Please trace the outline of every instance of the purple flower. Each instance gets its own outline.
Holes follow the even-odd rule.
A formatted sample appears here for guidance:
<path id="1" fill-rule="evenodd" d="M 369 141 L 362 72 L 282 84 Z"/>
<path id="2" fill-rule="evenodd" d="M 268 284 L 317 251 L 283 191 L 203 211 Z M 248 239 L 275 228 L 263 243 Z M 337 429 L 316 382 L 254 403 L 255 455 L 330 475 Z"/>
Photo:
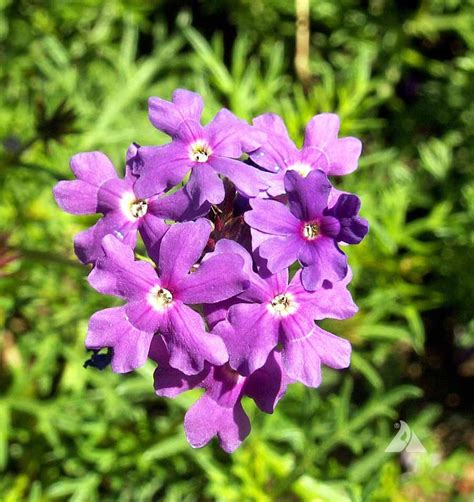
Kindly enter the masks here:
<path id="1" fill-rule="evenodd" d="M 202 447 L 214 437 L 218 437 L 222 448 L 229 453 L 235 450 L 250 433 L 250 422 L 240 402 L 243 396 L 250 396 L 262 411 L 271 414 L 280 398 L 284 395 L 289 379 L 282 370 L 280 353 L 271 352 L 264 366 L 246 378 L 230 368 L 228 364 L 221 366 L 206 366 L 199 374 L 188 376 L 168 365 L 168 356 L 165 345 L 158 339 L 153 344 L 149 355 L 159 364 L 154 376 L 156 393 L 160 396 L 172 397 L 198 386 L 205 388 L 205 393 L 186 413 L 184 424 L 187 438 L 190 444 L 196 448 Z"/>
<path id="2" fill-rule="evenodd" d="M 135 178 L 128 166 L 123 180 L 118 177 L 111 161 L 102 152 L 88 152 L 76 155 L 71 160 L 71 168 L 78 179 L 73 181 L 61 181 L 54 188 L 53 192 L 59 206 L 67 212 L 75 214 L 84 214 L 103 213 L 103 217 L 92 227 L 76 235 L 74 243 L 77 256 L 84 263 L 94 262 L 101 253 L 101 243 L 105 235 L 112 234 L 130 247 L 135 247 L 138 230 L 146 246 L 157 246 L 168 228 L 163 219 L 170 219 L 179 221 L 193 218 L 205 213 L 210 208 L 204 206 L 198 211 L 194 210 L 190 197 L 182 190 L 168 196 L 156 193 L 147 198 L 138 197 L 134 188 Z M 133 144 L 127 154 L 128 163 L 132 163 L 139 149 Z"/>
<path id="3" fill-rule="evenodd" d="M 213 204 L 219 204 L 224 198 L 224 185 L 218 174 L 228 177 L 240 192 L 246 196 L 253 197 L 268 187 L 265 173 L 238 160 L 243 152 L 249 152 L 259 147 L 266 136 L 258 131 L 226 109 L 222 109 L 207 126 L 200 125 L 200 117 L 203 106 L 202 99 L 197 93 L 179 89 L 173 93 L 172 103 L 158 98 L 149 98 L 149 111 L 150 119 L 154 126 L 172 136 L 173 140 L 170 144 L 157 147 L 142 147 L 139 152 L 139 161 L 133 171 L 140 176 L 135 187 L 140 197 L 145 197 L 181 182 L 187 173 L 192 171 L 185 189 L 198 207 L 207 201 Z"/>
<path id="4" fill-rule="evenodd" d="M 239 297 L 242 302 L 228 306 L 226 318 L 228 322 L 220 322 L 213 330 L 224 339 L 229 353 L 229 365 L 243 375 L 251 374 L 264 364 L 270 352 L 281 345 L 283 367 L 288 376 L 309 386 L 316 387 L 321 383 L 321 363 L 337 369 L 348 367 L 350 360 L 351 347 L 349 342 L 323 330 L 314 324 L 314 320 L 321 320 L 326 318 L 343 319 L 350 317 L 357 312 L 357 307 L 353 302 L 347 286 L 353 276 L 349 271 L 345 279 L 334 284 L 325 281 L 322 287 L 311 293 L 302 288 L 299 270 L 288 285 L 288 272 L 286 269 L 278 274 L 263 277 L 256 273 L 248 274 L 250 285 Z"/>
<path id="5" fill-rule="evenodd" d="M 207 220 L 200 219 L 195 222 L 173 224 L 163 237 L 158 258 L 152 255 L 158 266 L 158 272 L 147 262 L 134 260 L 133 250 L 109 234 L 102 241 L 104 256 L 99 258 L 89 277 L 90 284 L 101 293 L 114 295 L 127 300 L 126 305 L 120 309 L 97 314 L 91 325 L 90 343 L 96 348 L 100 346 L 110 346 L 112 341 L 121 336 L 116 326 L 125 320 L 135 328 L 131 334 L 133 341 L 114 343 L 115 358 L 143 362 L 143 354 L 148 352 L 151 338 L 155 332 L 162 336 L 170 355 L 170 365 L 187 374 L 194 374 L 203 370 L 204 360 L 220 366 L 227 361 L 227 352 L 223 341 L 218 337 L 207 332 L 202 317 L 187 305 L 219 302 L 239 293 L 249 284 L 242 269 L 242 258 L 234 254 L 217 255 L 196 266 L 207 243 L 211 228 Z M 127 351 L 137 352 L 130 355 Z M 147 334 L 142 336 L 138 331 Z"/>
<path id="6" fill-rule="evenodd" d="M 301 277 L 304 287 L 311 292 L 319 288 L 325 280 L 336 282 L 344 278 L 347 273 L 347 258 L 337 245 L 338 241 L 353 244 L 359 243 L 368 231 L 367 221 L 357 215 L 360 207 L 360 200 L 353 194 L 341 194 L 333 207 L 328 208 L 328 199 L 331 187 L 326 175 L 321 170 L 314 170 L 304 177 L 293 171 L 286 172 L 284 181 L 290 207 L 273 200 L 255 199 L 249 201 L 253 209 L 245 214 L 245 220 L 252 228 L 252 243 L 262 258 L 266 259 L 269 270 L 274 273 L 292 265 L 298 259 L 303 268 Z"/>
<path id="7" fill-rule="evenodd" d="M 330 113 L 325 113 L 314 116 L 307 125 L 303 147 L 300 151 L 290 138 L 283 120 L 276 114 L 268 113 L 257 117 L 253 121 L 254 126 L 267 133 L 267 141 L 261 146 L 250 154 L 250 158 L 258 165 L 274 174 L 269 179 L 270 187 L 267 192 L 270 196 L 276 196 L 284 194 L 284 176 L 287 171 L 293 170 L 305 176 L 313 170 L 319 169 L 329 175 L 345 175 L 355 170 L 362 150 L 362 144 L 357 138 L 349 137 L 338 139 L 340 123 L 338 116 Z"/>

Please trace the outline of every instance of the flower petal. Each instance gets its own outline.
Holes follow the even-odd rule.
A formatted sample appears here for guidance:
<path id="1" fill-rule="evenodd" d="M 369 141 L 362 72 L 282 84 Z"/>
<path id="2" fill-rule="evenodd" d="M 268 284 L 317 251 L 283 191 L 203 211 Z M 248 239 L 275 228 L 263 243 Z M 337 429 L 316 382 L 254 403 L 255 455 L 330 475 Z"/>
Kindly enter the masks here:
<path id="1" fill-rule="evenodd" d="M 217 241 L 214 251 L 205 255 L 203 262 L 211 257 L 216 256 L 222 254 L 234 254 L 238 255 L 242 258 L 243 262 L 243 270 L 248 274 L 253 273 L 253 262 L 252 257 L 250 254 L 242 245 L 235 241 L 228 239 L 224 238 Z"/>
<path id="2" fill-rule="evenodd" d="M 165 190 L 181 182 L 187 173 L 192 168 L 193 163 L 189 157 L 186 144 L 181 141 L 176 140 L 169 144 L 156 147 L 152 146 L 139 148 L 137 155 L 137 160 L 134 165 L 134 173 L 140 177 L 135 183 L 134 189 L 137 196 L 141 198 L 147 198 L 161 193 Z"/>
<path id="3" fill-rule="evenodd" d="M 168 320 L 167 325 L 160 328 L 160 332 L 162 333 L 170 355 L 169 363 L 172 367 L 180 370 L 187 375 L 197 374 L 203 370 L 205 361 L 215 365 L 222 365 L 227 361 L 228 357 L 227 351 L 224 343 L 221 338 L 213 334 L 206 332 L 203 320 L 199 314 L 183 304 L 177 303 L 173 308 L 168 310 Z"/>
<path id="4" fill-rule="evenodd" d="M 273 273 L 278 272 L 292 265 L 296 261 L 304 242 L 302 238 L 296 238 L 293 236 L 286 236 L 282 237 L 272 237 L 265 240 L 259 247 L 259 253 L 261 257 L 267 260 L 267 268 Z"/>
<path id="5" fill-rule="evenodd" d="M 356 215 L 359 211 L 361 203 L 359 198 L 352 194 L 342 193 L 335 204 L 331 209 L 327 210 L 327 215 L 334 216 L 340 221 L 340 230 L 337 236 L 337 240 L 345 242 L 349 244 L 357 244 L 364 238 L 368 231 L 368 224 L 366 220 Z"/>
<path id="6" fill-rule="evenodd" d="M 163 397 L 170 397 L 172 398 L 201 384 L 209 372 L 209 367 L 207 367 L 201 372 L 195 375 L 187 375 L 176 369 L 169 366 L 169 355 L 165 344 L 161 336 L 155 336 L 150 349 L 150 357 L 159 364 L 154 373 L 154 386 L 156 394 Z"/>
<path id="7" fill-rule="evenodd" d="M 260 191 L 266 190 L 268 188 L 268 184 L 265 179 L 265 174 L 254 167 L 239 160 L 229 159 L 221 157 L 212 157 L 209 162 L 215 170 L 232 181 L 239 192 L 248 197 L 254 197 L 258 195 Z"/>
<path id="8" fill-rule="evenodd" d="M 214 436 L 218 437 L 222 448 L 229 453 L 233 452 L 250 433 L 250 422 L 239 401 L 233 408 L 219 406 L 214 400 L 206 395 L 204 395 L 189 409 L 185 416 L 184 425 L 187 439 L 193 448 L 200 448 L 207 444 Z"/>
<path id="9" fill-rule="evenodd" d="M 239 158 L 242 153 L 242 149 L 241 138 L 243 138 L 250 128 L 248 124 L 238 118 L 227 109 L 221 109 L 212 120 L 205 128 L 209 143 L 213 151 L 213 154 L 222 157 Z"/>
<path id="10" fill-rule="evenodd" d="M 209 329 L 211 330 L 220 322 L 227 319 L 228 310 L 231 306 L 241 302 L 241 300 L 236 297 L 220 302 L 212 304 L 204 304 L 203 309 Z"/>
<path id="11" fill-rule="evenodd" d="M 318 168 L 323 170 L 330 175 L 343 175 L 354 171 L 357 167 L 358 160 L 362 150 L 362 143 L 357 138 L 349 137 L 338 139 L 338 135 L 340 124 L 338 116 L 334 114 L 327 113 L 323 113 L 312 118 L 308 124 L 305 133 L 304 150 L 310 147 L 314 147 L 323 153 L 327 160 L 324 165 L 316 164 Z"/>
<path id="12" fill-rule="evenodd" d="M 360 140 L 354 137 L 345 137 L 333 142 L 328 143 L 325 148 L 326 154 L 329 159 L 329 167 L 327 171 L 328 175 L 340 176 L 348 174 L 356 170 L 358 165 L 358 161 L 362 151 L 362 144 Z"/>
<path id="13" fill-rule="evenodd" d="M 283 340 L 282 364 L 289 377 L 297 380 L 310 387 L 318 387 L 321 381 L 321 363 L 336 369 L 342 369 L 348 367 L 350 363 L 351 346 L 349 342 L 330 333 L 315 325 L 311 330 L 306 319 L 298 315 L 286 318 L 283 322 L 285 333 Z"/>
<path id="14" fill-rule="evenodd" d="M 300 154 L 301 158 L 300 162 L 304 165 L 310 166 L 310 168 L 314 169 L 318 169 L 326 173 L 327 173 L 330 165 L 330 160 L 325 150 L 315 147 L 305 147 Z"/>
<path id="15" fill-rule="evenodd" d="M 201 263 L 196 271 L 186 276 L 179 284 L 179 296 L 182 302 L 190 304 L 207 303 L 215 303 L 233 297 L 240 293 L 249 285 L 247 275 L 242 269 L 244 264 L 243 260 L 239 255 L 233 254 L 218 254 Z"/>
<path id="16" fill-rule="evenodd" d="M 132 248 L 122 243 L 115 237 L 111 235 L 106 235 L 102 242 L 102 247 L 104 255 L 98 259 L 94 268 L 88 276 L 88 280 L 92 287 L 103 294 L 113 295 L 130 300 L 137 299 L 141 299 L 155 286 L 159 283 L 158 278 L 154 269 L 149 263 L 142 261 L 135 261 Z"/>
<path id="17" fill-rule="evenodd" d="M 309 291 L 314 291 L 322 286 L 324 280 L 332 282 L 337 282 L 346 277 L 347 271 L 347 257 L 337 246 L 334 240 L 323 236 L 321 236 L 314 241 L 306 243 L 301 249 L 298 258 L 303 267 L 301 277 L 303 286 Z"/>
<path id="18" fill-rule="evenodd" d="M 301 223 L 290 211 L 285 205 L 277 201 L 254 198 L 250 203 L 252 210 L 245 213 L 244 219 L 248 225 L 258 230 L 269 234 L 278 235 L 283 235 L 287 236 L 299 233 Z"/>
<path id="19" fill-rule="evenodd" d="M 159 218 L 177 221 L 187 221 L 206 216 L 210 210 L 211 204 L 205 203 L 200 207 L 195 205 L 192 199 L 185 189 L 181 189 L 171 194 L 151 199 L 148 206 L 148 212 Z"/>
<path id="20" fill-rule="evenodd" d="M 332 208 L 337 202 L 337 201 L 342 194 L 346 194 L 347 192 L 342 191 L 332 187 L 329 195 L 328 202 L 328 208 Z"/>
<path id="21" fill-rule="evenodd" d="M 95 313 L 90 319 L 88 332 L 85 344 L 88 349 L 97 350 L 102 348 L 109 347 L 113 349 L 113 354 L 111 366 L 113 371 L 119 373 L 123 373 L 131 371 L 142 366 L 146 361 L 149 351 L 153 333 L 149 333 L 138 330 L 131 325 L 127 318 L 124 307 L 115 307 L 106 309 Z"/>
<path id="22" fill-rule="evenodd" d="M 95 237 L 96 225 L 76 234 L 74 238 L 74 251 L 79 260 L 84 264 L 93 263 L 102 253 L 101 243 L 98 243 Z"/>
<path id="23" fill-rule="evenodd" d="M 203 260 L 204 261 L 216 255 L 226 253 L 238 254 L 244 261 L 242 269 L 248 276 L 248 286 L 243 292 L 239 294 L 239 299 L 246 301 L 259 303 L 270 297 L 272 292 L 271 288 L 265 280 L 253 271 L 253 258 L 246 249 L 236 242 L 228 239 L 222 239 L 217 242 L 216 247 L 213 253 L 206 254 Z M 219 315 L 220 314 L 215 314 L 214 318 Z M 209 311 L 213 312 L 212 307 Z M 233 303 L 229 303 L 229 306 Z"/>
<path id="24" fill-rule="evenodd" d="M 281 356 L 279 352 L 271 352 L 265 365 L 256 371 L 247 378 L 244 389 L 244 394 L 252 398 L 260 409 L 265 412 L 271 414 L 274 410 L 278 402 L 285 393 L 289 379 L 284 373 L 281 366 Z"/>
<path id="25" fill-rule="evenodd" d="M 346 319 L 353 316 L 358 310 L 358 308 L 353 301 L 351 294 L 347 286 L 353 276 L 350 267 L 346 276 L 343 280 L 332 283 L 328 281 L 323 281 L 321 287 L 314 291 L 308 291 L 304 289 L 301 283 L 301 271 L 298 271 L 293 278 L 287 291 L 295 297 L 296 302 L 300 305 L 300 309 L 304 310 L 305 314 L 315 320 L 320 320 L 328 318 L 337 319 Z"/>
<path id="26" fill-rule="evenodd" d="M 233 113 L 226 109 L 221 109 L 212 120 L 205 128 L 210 145 L 215 155 L 220 157 L 235 158 L 239 158 L 243 152 L 249 152 L 254 150 L 260 146 L 266 139 L 266 134 L 258 129 L 251 126 L 245 121 L 236 117 Z"/>
<path id="27" fill-rule="evenodd" d="M 160 245 L 163 237 L 170 227 L 161 218 L 157 217 L 149 211 L 145 216 L 140 219 L 139 230 L 149 256 L 154 262 L 158 261 Z"/>
<path id="28" fill-rule="evenodd" d="M 98 204 L 97 196 L 99 188 L 81 180 L 74 180 L 72 181 L 61 181 L 57 183 L 53 189 L 53 194 L 58 205 L 62 210 L 72 214 L 80 215 L 85 214 L 93 214 L 97 212 Z"/>
<path id="29" fill-rule="evenodd" d="M 265 169 L 273 172 L 277 172 L 285 169 L 298 156 L 298 150 L 290 138 L 284 122 L 277 114 L 267 113 L 254 118 L 253 123 L 255 127 L 267 133 L 267 140 L 258 148 L 250 153 L 250 158 L 257 164 Z"/>
<path id="30" fill-rule="evenodd" d="M 283 320 L 285 336 L 283 338 L 282 363 L 284 369 L 290 378 L 297 380 L 310 387 L 319 387 L 321 380 L 321 360 L 315 343 L 314 334 L 318 328 L 311 321 L 311 324 L 301 316 L 293 315 Z"/>
<path id="31" fill-rule="evenodd" d="M 313 147 L 323 148 L 328 142 L 337 139 L 340 126 L 340 121 L 338 115 L 331 113 L 323 113 L 315 116 L 307 123 L 303 148 L 314 146 Z"/>
<path id="32" fill-rule="evenodd" d="M 332 238 L 332 239 L 336 239 L 339 234 L 341 230 L 341 222 L 336 218 L 332 216 L 323 216 L 319 221 L 319 227 L 321 232 L 324 236 Z"/>
<path id="33" fill-rule="evenodd" d="M 97 151 L 93 152 L 86 152 L 77 154 L 72 157 L 70 163 L 71 169 L 77 178 L 91 185 L 98 187 L 103 183 L 109 179 L 116 178 L 117 176 L 114 166 L 108 157 L 101 152 Z"/>
<path id="34" fill-rule="evenodd" d="M 350 193 L 340 192 L 336 202 L 332 208 L 327 213 L 333 215 L 339 219 L 350 218 L 356 215 L 359 211 L 361 206 L 361 202 L 359 198 L 355 195 Z"/>
<path id="35" fill-rule="evenodd" d="M 277 273 L 271 274 L 267 269 L 260 265 L 258 266 L 259 274 L 263 277 L 268 289 L 271 293 L 270 300 L 276 295 L 283 294 L 286 290 L 288 285 L 289 271 L 287 267 L 283 269 Z"/>
<path id="36" fill-rule="evenodd" d="M 206 389 L 207 396 L 213 399 L 220 406 L 231 408 L 235 406 L 240 400 L 242 395 L 242 391 L 246 378 L 235 371 L 227 364 L 220 366 L 213 366 L 202 386 Z"/>
<path id="37" fill-rule="evenodd" d="M 189 151 L 190 144 L 195 143 L 193 142 L 204 140 L 205 142 L 207 136 L 205 131 L 198 121 L 187 119 L 180 124 L 175 136 L 182 142 L 186 144 L 186 151 Z"/>
<path id="38" fill-rule="evenodd" d="M 107 214 L 99 220 L 94 226 L 87 230 L 76 235 L 74 241 L 74 246 L 75 252 L 82 263 L 94 263 L 99 256 L 103 256 L 102 243 L 103 238 L 107 235 L 114 235 L 119 241 L 133 249 L 136 244 L 138 222 L 131 221 L 124 217 L 120 211 L 114 211 Z"/>
<path id="39" fill-rule="evenodd" d="M 316 328 L 311 339 L 311 343 L 316 349 L 322 363 L 334 369 L 342 369 L 346 368 L 350 365 L 351 351 L 352 349 L 349 341 L 334 335 L 316 326 Z"/>
<path id="40" fill-rule="evenodd" d="M 149 118 L 152 124 L 158 129 L 172 136 L 175 135 L 182 121 L 187 119 L 191 119 L 199 122 L 203 107 L 203 100 L 199 94 L 183 89 L 178 89 L 173 92 L 172 102 L 167 101 L 157 97 L 151 97 L 148 102 L 149 106 Z"/>
<path id="41" fill-rule="evenodd" d="M 209 221 L 205 219 L 200 219 L 195 222 L 176 223 L 172 225 L 166 233 L 162 240 L 159 259 L 160 278 L 165 287 L 171 286 L 178 283 L 189 273 L 191 268 L 199 259 L 207 243 L 211 230 Z"/>
<path id="42" fill-rule="evenodd" d="M 267 180 L 268 188 L 265 193 L 265 197 L 277 197 L 286 194 L 284 184 L 284 178 L 286 171 L 282 170 L 275 173 L 268 173 L 272 176 Z"/>
<path id="43" fill-rule="evenodd" d="M 133 189 L 133 181 L 116 178 L 105 181 L 98 190 L 98 211 L 105 213 L 116 210 L 123 211 L 126 216 L 130 217 L 130 214 L 126 215 L 126 211 L 128 210 L 122 202 L 125 197 L 127 197 L 127 202 L 132 202 L 136 199 Z"/>
<path id="44" fill-rule="evenodd" d="M 289 137 L 289 133 L 283 120 L 280 116 L 274 113 L 265 113 L 254 118 L 252 122 L 254 126 L 265 131 L 285 138 L 292 143 Z"/>
<path id="45" fill-rule="evenodd" d="M 232 331 L 225 322 L 218 324 L 213 331 L 224 339 L 229 353 L 229 365 L 240 373 L 248 375 L 264 365 L 270 353 L 278 343 L 280 323 L 278 319 L 273 317 L 268 310 L 266 304 L 239 304 L 230 307 L 228 314 L 228 321 L 232 328 Z"/>
<path id="46" fill-rule="evenodd" d="M 130 323 L 139 330 L 156 333 L 158 331 L 162 328 L 167 326 L 168 316 L 168 310 L 159 311 L 154 308 L 145 294 L 143 297 L 129 302 L 125 306 L 126 315 Z"/>
<path id="47" fill-rule="evenodd" d="M 210 165 L 206 163 L 195 167 L 192 171 L 188 182 L 185 186 L 185 189 L 193 201 L 196 207 L 200 207 L 207 202 L 213 204 L 218 204 L 224 200 L 225 194 L 224 186 L 222 181 Z"/>
<path id="48" fill-rule="evenodd" d="M 361 242 L 369 230 L 369 225 L 366 219 L 356 216 L 351 219 L 350 222 L 342 222 L 342 229 L 338 236 L 339 240 L 348 244 L 357 244 Z"/>
<path id="49" fill-rule="evenodd" d="M 308 222 L 320 217 L 327 206 L 328 199 L 331 187 L 326 175 L 321 170 L 313 170 L 305 177 L 303 177 L 295 171 L 288 171 L 285 175 L 284 183 L 288 197 L 290 210 L 299 220 Z"/>

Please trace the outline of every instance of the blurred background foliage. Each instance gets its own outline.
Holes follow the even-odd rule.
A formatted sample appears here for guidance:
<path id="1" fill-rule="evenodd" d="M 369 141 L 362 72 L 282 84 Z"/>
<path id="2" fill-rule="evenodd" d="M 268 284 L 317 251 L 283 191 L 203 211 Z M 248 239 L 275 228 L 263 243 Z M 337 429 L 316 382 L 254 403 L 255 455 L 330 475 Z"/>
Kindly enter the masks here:
<path id="1" fill-rule="evenodd" d="M 97 0 L 0 0 L 0 187 L 0 321 L 4 327 L 0 341 L 0 499 L 5 502 L 58 500 L 169 501 L 221 500 L 228 501 L 437 501 L 468 500 L 474 490 L 472 379 L 474 372 L 474 175 L 474 0 L 320 0 L 310 2 L 310 72 L 302 82 L 295 71 L 295 4 L 288 0 L 153 1 Z M 272 417 L 255 412 L 251 402 L 244 403 L 252 418 L 253 433 L 236 453 L 228 457 L 214 445 L 193 451 L 185 441 L 182 425 L 183 411 L 198 395 L 193 392 L 172 400 L 157 399 L 152 392 L 152 363 L 133 374 L 119 376 L 82 367 L 87 355 L 83 347 L 88 317 L 113 301 L 96 294 L 86 283 L 87 270 L 74 261 L 71 237 L 94 220 L 64 215 L 55 205 L 50 191 L 56 180 L 69 177 L 68 159 L 77 152 L 97 149 L 106 152 L 121 169 L 128 143 L 156 144 L 167 139 L 147 122 L 147 98 L 154 94 L 168 99 L 176 86 L 192 89 L 204 95 L 206 121 L 223 105 L 246 119 L 267 111 L 282 114 L 294 139 L 301 141 L 305 122 L 317 112 L 334 111 L 341 115 L 343 132 L 361 137 L 365 151 L 357 172 L 336 182 L 345 189 L 359 193 L 372 231 L 362 245 L 348 251 L 355 275 L 352 290 L 361 310 L 352 320 L 325 324 L 354 345 L 352 367 L 344 372 L 327 372 L 320 390 L 293 385 Z M 384 453 L 398 419 L 406 420 L 428 451 L 424 454 Z"/>

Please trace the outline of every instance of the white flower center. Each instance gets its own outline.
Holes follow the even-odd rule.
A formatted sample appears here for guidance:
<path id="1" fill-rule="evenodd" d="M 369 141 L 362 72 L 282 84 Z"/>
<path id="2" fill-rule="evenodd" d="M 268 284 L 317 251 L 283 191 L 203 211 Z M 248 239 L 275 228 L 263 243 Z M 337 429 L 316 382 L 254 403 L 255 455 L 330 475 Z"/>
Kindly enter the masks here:
<path id="1" fill-rule="evenodd" d="M 137 199 L 139 200 L 136 200 L 130 204 L 130 211 L 133 217 L 135 218 L 139 218 L 145 216 L 147 212 L 148 208 L 148 203 L 146 200 L 142 199 Z"/>
<path id="2" fill-rule="evenodd" d="M 190 157 L 192 161 L 202 163 L 207 162 L 208 158 L 212 154 L 212 150 L 205 140 L 199 140 L 190 145 Z"/>
<path id="3" fill-rule="evenodd" d="M 274 297 L 268 306 L 269 311 L 274 315 L 278 316 L 285 317 L 294 313 L 297 309 L 298 305 L 294 299 L 293 295 L 289 293 L 281 294 Z"/>
<path id="4" fill-rule="evenodd" d="M 134 193 L 131 191 L 123 194 L 121 198 L 120 205 L 121 210 L 124 215 L 128 220 L 133 222 L 137 219 L 141 217 L 145 216 L 148 210 L 148 201 L 145 199 L 137 199 Z"/>
<path id="5" fill-rule="evenodd" d="M 149 301 L 152 306 L 155 310 L 162 311 L 166 309 L 173 301 L 173 297 L 172 293 L 168 290 L 164 288 L 158 286 L 152 290 L 149 294 Z"/>
<path id="6" fill-rule="evenodd" d="M 311 166 L 309 164 L 300 162 L 297 162 L 287 168 L 287 170 L 293 170 L 299 173 L 301 176 L 306 177 L 312 170 Z"/>
<path id="7" fill-rule="evenodd" d="M 303 235 L 305 239 L 309 240 L 313 240 L 317 238 L 320 234 L 320 229 L 318 224 L 316 223 L 308 223 L 304 225 L 303 230 Z"/>

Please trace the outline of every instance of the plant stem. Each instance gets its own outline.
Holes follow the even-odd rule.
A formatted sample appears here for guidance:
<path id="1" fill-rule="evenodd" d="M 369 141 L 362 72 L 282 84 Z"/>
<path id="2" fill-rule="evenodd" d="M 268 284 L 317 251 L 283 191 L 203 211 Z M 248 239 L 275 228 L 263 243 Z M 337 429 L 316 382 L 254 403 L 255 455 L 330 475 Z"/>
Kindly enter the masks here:
<path id="1" fill-rule="evenodd" d="M 294 61 L 296 73 L 305 88 L 307 88 L 310 82 L 311 76 L 309 65 L 310 35 L 310 9 L 309 0 L 295 0 L 296 18 L 296 47 Z"/>

